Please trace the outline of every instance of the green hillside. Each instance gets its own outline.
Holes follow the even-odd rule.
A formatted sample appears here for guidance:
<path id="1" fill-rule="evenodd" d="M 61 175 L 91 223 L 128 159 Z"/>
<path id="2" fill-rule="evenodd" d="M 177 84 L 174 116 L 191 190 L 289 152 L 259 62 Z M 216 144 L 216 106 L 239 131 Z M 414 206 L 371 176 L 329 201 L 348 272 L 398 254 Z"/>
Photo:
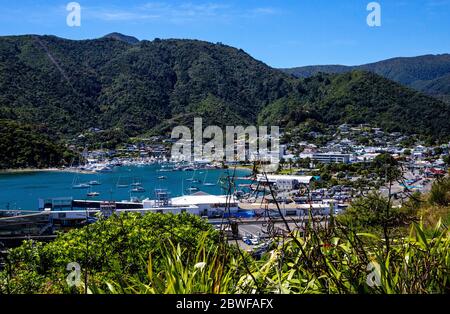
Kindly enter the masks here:
<path id="1" fill-rule="evenodd" d="M 307 121 L 313 120 L 329 125 L 336 125 L 344 123 L 357 124 L 369 123 L 390 131 L 398 131 L 411 134 L 415 133 L 443 140 L 448 138 L 450 131 L 450 126 L 448 118 L 450 114 L 450 106 L 431 97 L 427 96 L 369 72 L 357 71 L 343 74 L 322 74 L 303 80 L 298 86 L 299 93 L 283 100 L 279 100 L 266 107 L 261 113 L 259 119 L 260 123 L 269 124 L 274 123 L 291 128 Z"/>
<path id="2" fill-rule="evenodd" d="M 302 80 L 293 77 L 254 59 L 244 51 L 218 43 L 214 44 L 195 40 L 168 40 L 140 41 L 129 36 L 114 33 L 100 39 L 76 41 L 49 36 L 18 36 L 0 37 L 0 119 L 14 120 L 22 124 L 38 125 L 55 139 L 70 140 L 91 127 L 103 129 L 102 138 L 103 143 L 112 143 L 143 134 L 168 134 L 175 125 L 191 125 L 194 117 L 202 117 L 205 125 L 228 125 L 282 122 L 281 126 L 295 126 L 307 120 L 330 124 L 345 122 L 375 124 L 388 129 L 420 134 L 436 139 L 448 138 L 450 134 L 448 105 L 373 74 L 358 72 L 333 76 L 320 75 Z M 446 80 L 430 82 L 423 81 L 424 86 L 431 84 L 446 94 Z"/>
<path id="3" fill-rule="evenodd" d="M 373 72 L 384 77 L 438 98 L 450 101 L 450 86 L 449 82 L 450 68 L 450 54 L 443 54 L 439 55 L 427 55 L 412 57 L 394 58 L 373 63 L 357 66 L 328 65 L 316 66 L 309 66 L 287 69 L 281 69 L 285 72 L 299 78 L 306 78 L 317 74 L 321 72 L 328 73 L 343 73 L 355 70 L 361 70 Z"/>
<path id="4" fill-rule="evenodd" d="M 252 58 L 243 51 L 223 45 L 190 40 L 168 40 L 142 41 L 133 45 L 114 38 L 104 38 L 96 40 L 73 41 L 47 36 L 0 37 L 0 117 L 17 119 L 29 123 L 46 123 L 49 128 L 62 135 L 72 135 L 90 127 L 99 127 L 103 129 L 120 128 L 130 135 L 136 135 L 156 128 L 175 116 L 196 114 L 197 108 L 215 107 L 217 101 L 233 116 L 239 116 L 244 122 L 253 123 L 260 109 L 269 103 L 288 94 L 291 88 L 289 77 Z M 215 115 L 212 122 L 225 125 L 227 116 Z"/>
<path id="5" fill-rule="evenodd" d="M 19 168 L 43 168 L 60 166 L 69 164 L 76 154 L 69 151 L 61 145 L 55 143 L 55 141 L 45 134 L 49 132 L 30 125 L 22 125 L 12 121 L 4 120 L 0 120 L 0 169 Z"/>

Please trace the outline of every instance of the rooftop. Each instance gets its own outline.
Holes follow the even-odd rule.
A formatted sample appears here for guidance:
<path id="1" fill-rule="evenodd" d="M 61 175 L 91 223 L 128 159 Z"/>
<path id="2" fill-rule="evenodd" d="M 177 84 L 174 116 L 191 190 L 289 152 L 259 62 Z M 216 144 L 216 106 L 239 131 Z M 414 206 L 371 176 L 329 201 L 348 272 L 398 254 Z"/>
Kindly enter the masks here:
<path id="1" fill-rule="evenodd" d="M 289 175 L 267 175 L 267 180 L 265 175 L 257 175 L 257 180 L 261 182 L 267 181 L 271 182 L 275 182 L 279 180 L 288 180 L 297 181 L 300 183 L 305 184 L 309 184 L 314 177 L 313 176 L 309 176 Z"/>
<path id="2" fill-rule="evenodd" d="M 236 199 L 232 196 L 227 198 L 227 195 L 212 195 L 204 193 L 197 193 L 199 194 L 188 195 L 177 197 L 171 199 L 172 205 L 176 205 L 180 206 L 183 205 L 187 205 L 214 204 L 218 204 L 235 203 Z"/>

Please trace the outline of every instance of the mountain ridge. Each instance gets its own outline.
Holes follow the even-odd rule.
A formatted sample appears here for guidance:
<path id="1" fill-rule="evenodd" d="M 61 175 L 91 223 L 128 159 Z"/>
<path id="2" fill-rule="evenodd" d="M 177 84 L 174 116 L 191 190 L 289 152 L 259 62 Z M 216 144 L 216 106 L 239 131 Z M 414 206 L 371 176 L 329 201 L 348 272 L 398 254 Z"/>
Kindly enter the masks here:
<path id="1" fill-rule="evenodd" d="M 413 57 L 397 57 L 366 64 L 353 66 L 337 65 L 321 65 L 279 69 L 284 72 L 298 78 L 304 78 L 312 76 L 320 72 L 329 73 L 343 73 L 355 70 L 363 70 L 370 71 L 387 78 L 445 101 L 450 102 L 450 93 L 447 82 L 450 83 L 448 76 L 450 73 L 450 54 L 446 53 L 442 54 L 430 54 Z"/>
<path id="2" fill-rule="evenodd" d="M 450 119 L 449 106 L 433 98 L 417 94 L 399 85 L 393 85 L 379 76 L 357 75 L 341 75 L 336 78 L 319 75 L 311 78 L 297 79 L 254 58 L 243 50 L 219 43 L 215 44 L 199 40 L 177 39 L 157 39 L 150 41 L 143 40 L 133 44 L 112 37 L 76 41 L 50 36 L 34 36 L 0 37 L 0 118 L 27 124 L 42 124 L 53 136 L 70 141 L 89 128 L 95 127 L 105 131 L 94 142 L 110 143 L 112 147 L 130 137 L 152 134 L 169 134 L 172 127 L 178 125 L 191 125 L 195 116 L 204 118 L 204 124 L 223 126 L 232 124 L 252 125 L 260 121 L 269 121 L 263 116 L 282 115 L 284 111 L 277 109 L 288 107 L 287 113 L 292 114 L 292 123 L 303 123 L 303 119 L 297 119 L 296 114 L 303 114 L 306 110 L 325 115 L 326 119 L 315 117 L 325 123 L 337 123 L 367 118 L 367 123 L 383 124 L 391 128 L 396 124 L 405 125 L 420 125 L 417 133 L 436 139 L 450 137 L 450 126 L 442 122 Z M 406 110 L 400 117 L 385 115 L 378 111 L 372 111 L 373 115 L 357 115 L 358 108 L 371 111 L 368 106 L 377 106 L 381 103 L 387 109 Z M 379 87 L 376 93 L 370 95 L 370 102 L 366 99 L 371 88 L 371 79 L 378 86 L 386 85 L 388 89 L 382 93 Z M 415 121 L 414 112 L 428 112 L 429 120 L 421 124 Z M 412 127 L 403 129 L 409 133 L 417 131 Z M 341 112 L 334 112 L 340 108 L 346 109 Z"/>

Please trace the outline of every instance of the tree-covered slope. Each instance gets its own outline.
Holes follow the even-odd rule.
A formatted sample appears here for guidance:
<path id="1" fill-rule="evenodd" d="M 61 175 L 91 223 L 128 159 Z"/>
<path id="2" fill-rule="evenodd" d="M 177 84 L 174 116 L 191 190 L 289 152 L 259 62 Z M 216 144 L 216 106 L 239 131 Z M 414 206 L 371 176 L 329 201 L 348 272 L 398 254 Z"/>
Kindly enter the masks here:
<path id="1" fill-rule="evenodd" d="M 129 45 L 115 40 L 78 41 L 63 40 L 55 37 L 19 36 L 17 37 L 4 37 L 0 39 L 0 118 L 15 119 L 26 123 L 47 125 L 53 132 L 62 135 L 69 134 L 89 127 L 98 123 L 96 118 L 100 112 L 96 102 L 102 91 L 102 76 L 96 71 L 124 50 Z"/>
<path id="2" fill-rule="evenodd" d="M 418 81 L 414 82 L 413 87 L 419 90 L 422 90 L 431 95 L 446 102 L 450 103 L 450 72 L 449 74 L 439 77 L 436 79 L 430 80 Z"/>
<path id="3" fill-rule="evenodd" d="M 350 66 L 338 65 L 314 65 L 310 66 L 299 67 L 291 68 L 280 69 L 284 72 L 297 78 L 307 78 L 316 75 L 320 73 L 332 73 L 336 74 L 343 73 L 351 71 L 354 68 Z"/>
<path id="4" fill-rule="evenodd" d="M 289 77 L 252 58 L 243 51 L 223 45 L 191 40 L 167 40 L 143 41 L 132 44 L 109 37 L 96 40 L 72 41 L 50 36 L 0 37 L 0 117 L 20 120 L 30 123 L 44 123 L 60 134 L 73 134 L 92 126 L 98 126 L 104 129 L 121 128 L 131 135 L 139 134 L 155 128 L 175 116 L 196 114 L 196 108 L 215 107 L 218 101 L 230 114 L 241 117 L 246 123 L 254 123 L 259 110 L 267 104 L 289 93 L 291 86 Z M 226 116 L 216 115 L 213 123 L 226 124 Z"/>
<path id="5" fill-rule="evenodd" d="M 310 66 L 287 69 L 283 69 L 283 71 L 296 77 L 303 78 L 315 75 L 320 72 L 329 73 L 342 73 L 354 70 L 360 70 L 369 71 L 400 83 L 406 86 L 414 88 L 425 93 L 442 99 L 449 100 L 450 94 L 449 76 L 450 74 L 450 54 L 443 54 L 439 55 L 426 55 L 414 57 L 410 57 L 394 58 L 373 63 L 357 66 L 328 65 L 318 66 Z"/>
<path id="6" fill-rule="evenodd" d="M 306 121 L 313 120 L 330 125 L 335 125 L 343 123 L 359 124 L 368 123 L 378 126 L 390 131 L 399 131 L 411 134 L 415 133 L 444 140 L 448 138 L 450 131 L 449 119 L 450 115 L 450 106 L 431 97 L 427 96 L 370 72 L 358 71 L 342 74 L 323 74 L 304 79 L 298 86 L 298 93 L 285 99 L 276 101 L 265 108 L 259 116 L 259 122 L 267 124 L 273 123 L 286 126 L 287 128 L 294 127 Z"/>
<path id="7" fill-rule="evenodd" d="M 356 73 L 338 76 L 320 76 L 299 80 L 257 61 L 242 50 L 224 45 L 194 40 L 170 40 L 136 41 L 120 34 L 113 34 L 100 39 L 76 41 L 50 36 L 18 36 L 0 37 L 0 118 L 44 127 L 55 138 L 70 139 L 91 127 L 104 129 L 103 141 L 116 143 L 117 139 L 107 138 L 108 134 L 119 135 L 120 139 L 147 133 L 167 134 L 176 125 L 191 125 L 194 117 L 202 117 L 205 125 L 255 124 L 258 119 L 262 122 L 283 121 L 283 126 L 301 123 L 306 116 L 324 123 L 356 122 L 377 124 L 384 127 L 441 138 L 450 135 L 448 120 L 450 116 L 448 106 L 375 75 Z M 445 82 L 435 82 L 445 92 Z"/>
<path id="8" fill-rule="evenodd" d="M 63 146 L 54 142 L 55 141 L 45 134 L 48 132 L 30 125 L 23 125 L 12 121 L 4 120 L 0 120 L 0 169 L 21 168 L 44 168 L 65 165 L 69 164 L 74 155 Z"/>

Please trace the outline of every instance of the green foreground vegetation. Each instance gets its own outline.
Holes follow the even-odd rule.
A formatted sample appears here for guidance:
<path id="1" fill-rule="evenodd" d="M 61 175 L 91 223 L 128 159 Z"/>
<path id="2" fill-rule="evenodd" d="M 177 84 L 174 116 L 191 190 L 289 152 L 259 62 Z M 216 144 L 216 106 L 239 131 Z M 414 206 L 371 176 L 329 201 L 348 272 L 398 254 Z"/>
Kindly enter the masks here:
<path id="1" fill-rule="evenodd" d="M 313 220 L 303 225 L 303 232 L 293 231 L 284 237 L 274 236 L 268 251 L 261 256 L 255 257 L 246 252 L 238 250 L 233 241 L 228 242 L 204 220 L 192 215 L 132 214 L 113 215 L 109 218 L 59 236 L 56 240 L 48 244 L 26 241 L 21 247 L 10 250 L 5 268 L 0 274 L 0 293 L 218 293 L 450 293 L 450 240 L 448 226 L 450 219 L 450 179 L 441 179 L 435 183 L 428 196 L 417 195 L 401 209 L 392 211 L 388 201 L 377 194 L 358 200 L 349 211 L 322 224 Z M 66 267 L 71 262 L 80 263 L 79 285 L 73 287 L 68 284 L 76 279 Z"/>

